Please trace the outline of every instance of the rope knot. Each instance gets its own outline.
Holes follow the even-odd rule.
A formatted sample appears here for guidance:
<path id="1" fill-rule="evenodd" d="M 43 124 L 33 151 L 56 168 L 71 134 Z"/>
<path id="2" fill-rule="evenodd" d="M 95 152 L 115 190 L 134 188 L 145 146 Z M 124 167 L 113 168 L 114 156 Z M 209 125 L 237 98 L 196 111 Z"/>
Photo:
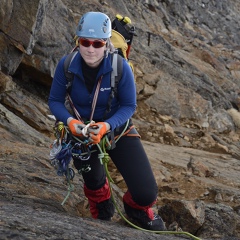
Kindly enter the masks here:
<path id="1" fill-rule="evenodd" d="M 98 154 L 98 158 L 100 159 L 101 164 L 105 163 L 103 164 L 107 163 L 106 164 L 109 162 L 110 158 L 108 153 L 107 153 L 102 152 Z"/>
<path id="2" fill-rule="evenodd" d="M 109 154 L 108 153 L 104 153 L 103 162 L 104 163 L 108 164 L 108 163 L 110 160 Z"/>

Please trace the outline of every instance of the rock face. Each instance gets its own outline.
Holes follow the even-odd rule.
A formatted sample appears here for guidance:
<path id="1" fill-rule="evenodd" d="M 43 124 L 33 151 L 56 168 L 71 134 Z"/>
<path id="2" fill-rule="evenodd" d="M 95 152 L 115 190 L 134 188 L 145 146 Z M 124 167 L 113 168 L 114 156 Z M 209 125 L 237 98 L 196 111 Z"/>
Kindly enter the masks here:
<path id="1" fill-rule="evenodd" d="M 42 0 L 29 1 L 19 0 L 2 0 L 0 14 L 0 159 L 1 163 L 0 174 L 1 202 L 0 206 L 1 238 L 6 239 L 103 239 L 160 239 L 159 235 L 129 228 L 116 212 L 112 224 L 90 219 L 87 202 L 82 189 L 83 181 L 80 175 L 76 175 L 73 181 L 75 188 L 64 205 L 60 206 L 67 193 L 67 186 L 64 177 L 59 177 L 49 162 L 49 147 L 54 139 L 52 128 L 54 123 L 50 116 L 47 101 L 53 75 L 59 59 L 70 51 L 74 45 L 73 40 L 76 26 L 82 14 L 88 11 L 102 11 L 109 15 L 112 20 L 117 13 L 130 17 L 138 35 L 134 38 L 130 54 L 130 59 L 134 66 L 138 97 L 138 107 L 133 120 L 141 135 L 159 187 L 159 194 L 156 209 L 163 218 L 170 231 L 186 231 L 202 239 L 240 239 L 240 149 L 239 138 L 240 116 L 240 35 L 239 30 L 240 14 L 240 2 L 232 0 L 205 1 L 185 0 L 174 1 L 170 0 L 156 1 L 150 0 L 130 1 L 122 0 L 116 1 L 104 0 L 81 1 L 63 0 L 56 1 Z M 121 196 L 126 189 L 124 181 L 110 162 L 109 169 L 114 182 L 113 187 L 117 203 L 122 212 Z M 161 239 L 183 239 L 183 235 L 161 234 Z"/>

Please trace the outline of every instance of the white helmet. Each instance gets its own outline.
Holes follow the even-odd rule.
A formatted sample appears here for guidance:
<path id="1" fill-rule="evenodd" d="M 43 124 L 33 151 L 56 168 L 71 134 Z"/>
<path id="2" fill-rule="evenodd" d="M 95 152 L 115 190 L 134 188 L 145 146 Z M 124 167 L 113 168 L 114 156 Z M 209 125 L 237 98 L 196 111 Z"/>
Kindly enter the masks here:
<path id="1" fill-rule="evenodd" d="M 111 37 L 111 23 L 110 19 L 106 14 L 99 12 L 89 12 L 85 14 L 84 14 L 80 20 L 77 27 L 76 34 L 79 37 L 88 38 L 107 39 Z"/>

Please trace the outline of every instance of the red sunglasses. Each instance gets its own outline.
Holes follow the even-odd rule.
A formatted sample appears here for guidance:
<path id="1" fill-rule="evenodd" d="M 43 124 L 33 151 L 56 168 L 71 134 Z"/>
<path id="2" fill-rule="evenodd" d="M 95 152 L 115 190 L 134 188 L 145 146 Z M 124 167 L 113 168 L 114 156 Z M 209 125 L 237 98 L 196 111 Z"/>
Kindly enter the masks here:
<path id="1" fill-rule="evenodd" d="M 90 47 L 91 44 L 94 48 L 99 48 L 103 47 L 106 43 L 106 42 L 98 40 L 91 41 L 87 39 L 79 38 L 79 41 L 80 45 L 84 46 L 85 47 Z"/>

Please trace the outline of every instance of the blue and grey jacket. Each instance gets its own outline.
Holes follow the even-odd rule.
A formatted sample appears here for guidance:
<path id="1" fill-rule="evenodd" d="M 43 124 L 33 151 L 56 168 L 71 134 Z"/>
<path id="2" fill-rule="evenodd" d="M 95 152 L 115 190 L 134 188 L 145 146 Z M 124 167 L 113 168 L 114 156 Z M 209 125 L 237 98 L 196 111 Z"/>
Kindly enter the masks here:
<path id="1" fill-rule="evenodd" d="M 107 115 L 104 121 L 109 123 L 112 130 L 123 125 L 127 120 L 131 118 L 135 111 L 137 105 L 136 100 L 136 90 L 133 73 L 129 65 L 125 59 L 123 59 L 123 64 L 122 77 L 119 83 L 118 82 L 117 95 L 113 99 L 111 103 L 111 110 Z M 89 93 L 85 85 L 82 68 L 82 63 L 81 65 L 82 58 L 79 51 L 71 63 L 68 70 L 75 74 L 74 75 L 70 96 L 77 111 L 83 119 L 89 119 L 91 114 L 92 104 L 98 81 L 96 80 L 92 93 Z M 64 69 L 64 62 L 66 56 L 59 61 L 56 69 L 51 88 L 48 103 L 52 114 L 60 121 L 66 124 L 69 117 L 75 117 L 65 108 L 65 99 L 67 92 L 66 86 L 68 82 L 65 76 Z M 111 63 L 111 57 L 110 55 L 106 58 L 104 58 L 98 73 L 97 79 L 103 76 L 102 79 L 95 109 L 93 116 L 93 121 L 102 121 L 106 112 L 108 104 L 109 96 L 111 92 L 111 73 L 113 69 Z"/>

